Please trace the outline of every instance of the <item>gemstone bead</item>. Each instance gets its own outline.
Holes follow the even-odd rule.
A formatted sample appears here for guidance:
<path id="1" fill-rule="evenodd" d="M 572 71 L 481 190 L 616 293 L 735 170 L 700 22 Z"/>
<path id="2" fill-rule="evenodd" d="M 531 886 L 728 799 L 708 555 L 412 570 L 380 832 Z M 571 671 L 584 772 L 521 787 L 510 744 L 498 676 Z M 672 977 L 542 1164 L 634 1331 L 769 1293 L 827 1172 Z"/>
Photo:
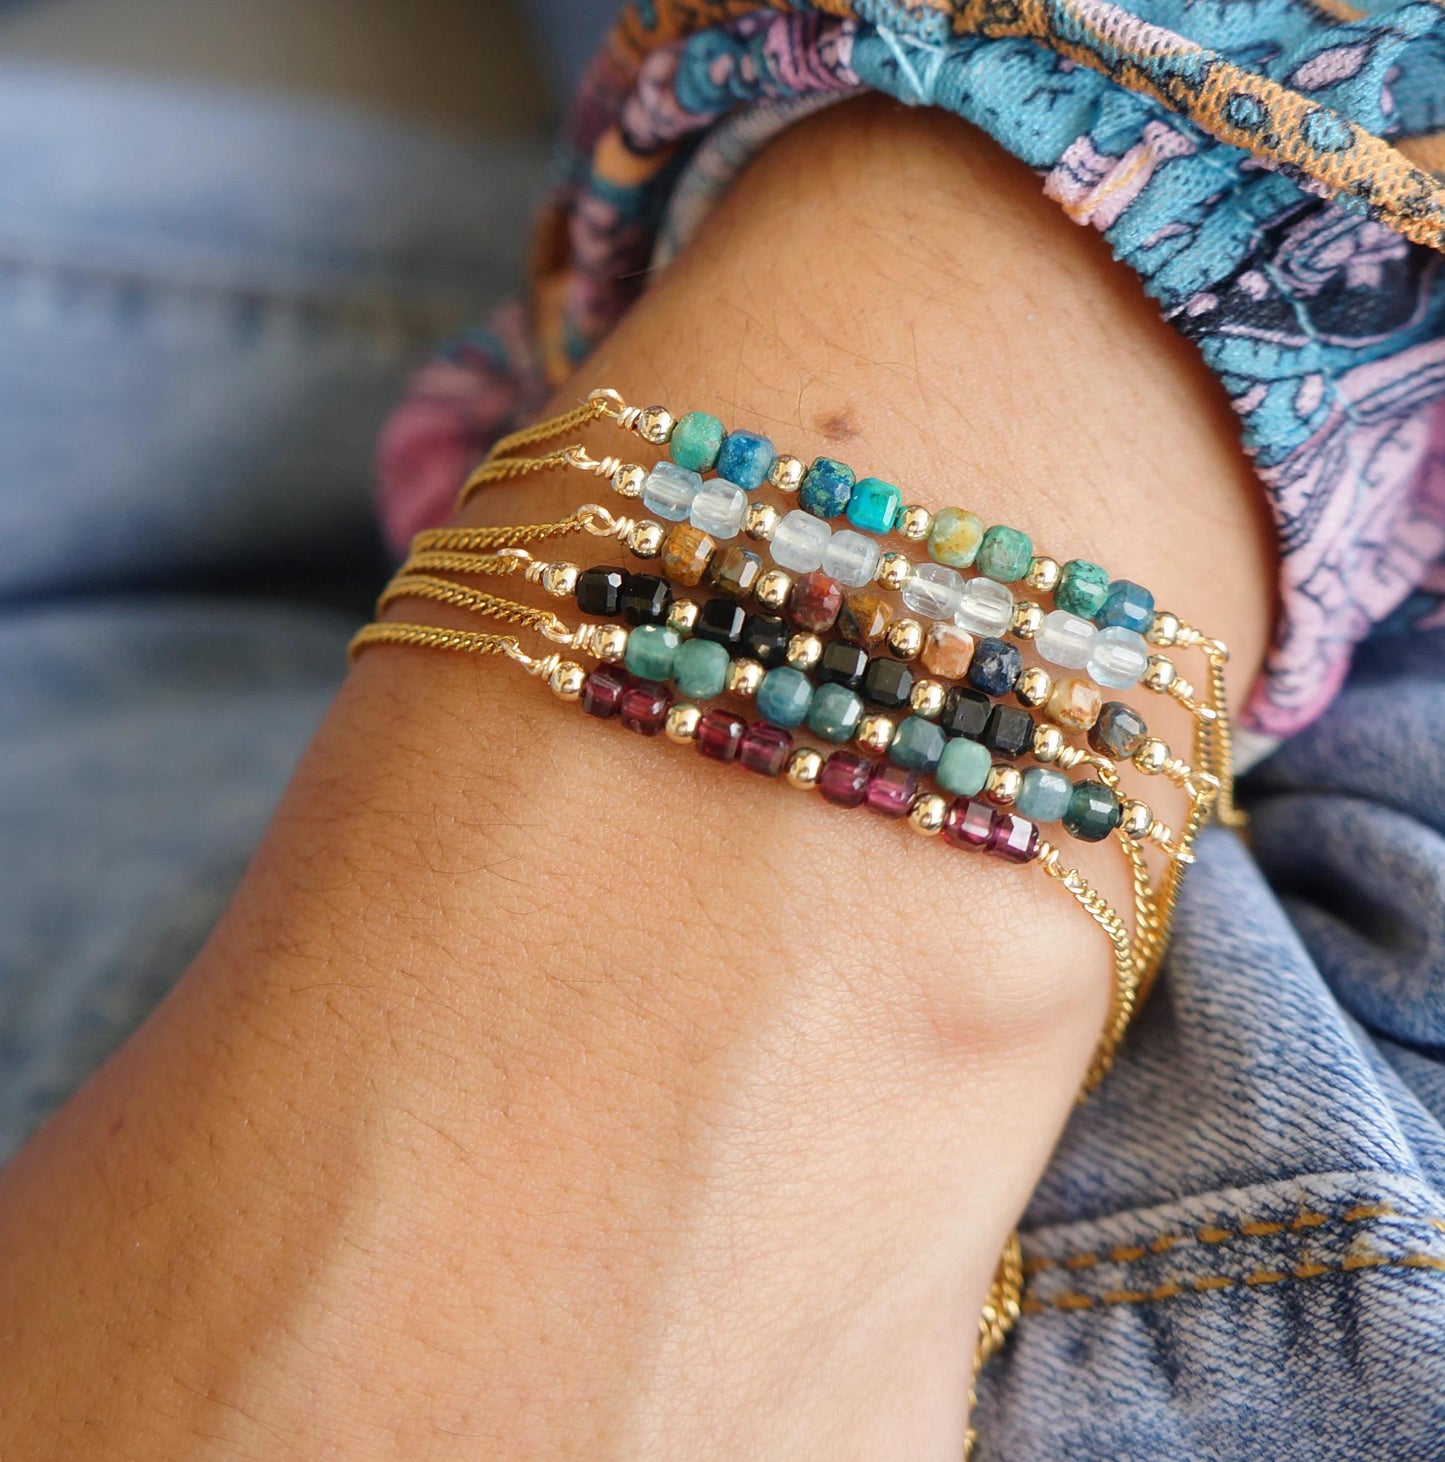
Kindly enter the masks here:
<path id="1" fill-rule="evenodd" d="M 718 598 L 707 601 L 701 607 L 692 630 L 693 638 L 710 641 L 729 648 L 737 646 L 741 642 L 746 616 L 741 606 L 729 600 Z"/>
<path id="2" fill-rule="evenodd" d="M 944 708 L 939 724 L 952 735 L 976 739 L 982 737 L 992 706 L 990 699 L 979 692 L 962 687 L 953 687 L 946 693 Z"/>
<path id="3" fill-rule="evenodd" d="M 1007 861 L 1022 864 L 1032 861 L 1038 854 L 1040 838 L 1037 826 L 1027 818 L 1010 813 L 1000 813 L 996 818 L 987 851 L 991 854 Z"/>
<path id="4" fill-rule="evenodd" d="M 944 840 L 956 847 L 979 850 L 988 848 L 997 818 L 994 810 L 985 803 L 971 797 L 960 797 L 951 804 L 945 818 L 942 833 Z"/>
<path id="5" fill-rule="evenodd" d="M 1098 688 L 1090 682 L 1079 677 L 1064 677 L 1056 681 L 1047 703 L 1046 711 L 1050 719 L 1060 726 L 1070 730 L 1087 731 L 1095 722 L 1099 714 L 1102 698 Z"/>
<path id="6" fill-rule="evenodd" d="M 871 650 L 883 642 L 892 617 L 891 607 L 884 595 L 866 590 L 858 590 L 845 595 L 836 626 L 837 632 L 844 640 Z"/>
<path id="7" fill-rule="evenodd" d="M 742 639 L 742 647 L 746 655 L 766 667 L 779 666 L 784 663 L 791 632 L 784 620 L 779 616 L 767 614 L 749 614 L 745 620 Z"/>
<path id="8" fill-rule="evenodd" d="M 859 696 L 845 686 L 837 684 L 823 684 L 814 691 L 806 715 L 806 723 L 813 732 L 824 740 L 836 743 L 844 743 L 852 739 L 863 713 L 863 705 Z"/>
<path id="9" fill-rule="evenodd" d="M 678 693 L 690 699 L 707 700 L 721 695 L 726 687 L 731 658 L 725 646 L 709 640 L 695 637 L 684 641 L 676 653 L 672 678 Z"/>
<path id="10" fill-rule="evenodd" d="M 948 792 L 961 796 L 971 796 L 981 792 L 986 784 L 992 764 L 990 751 L 979 742 L 961 737 L 949 739 L 939 759 L 935 774 L 939 786 Z"/>
<path id="11" fill-rule="evenodd" d="M 1024 772 L 1021 789 L 1014 804 L 1020 814 L 1037 822 L 1058 822 L 1070 806 L 1074 785 L 1067 776 L 1053 768 L 1035 767 Z"/>
<path id="12" fill-rule="evenodd" d="M 816 672 L 819 683 L 839 683 L 855 690 L 861 685 L 868 663 L 868 654 L 861 646 L 850 644 L 840 640 L 832 640 L 825 646 Z"/>
<path id="13" fill-rule="evenodd" d="M 817 457 L 803 476 L 799 494 L 799 502 L 802 509 L 819 518 L 830 519 L 841 515 L 847 507 L 855 481 L 854 473 L 846 464 L 827 457 Z"/>
<path id="14" fill-rule="evenodd" d="M 922 664 L 929 673 L 951 681 L 965 677 L 975 651 L 975 637 L 952 623 L 936 622 L 928 630 L 921 654 Z"/>
<path id="15" fill-rule="evenodd" d="M 748 504 L 747 494 L 739 487 L 718 477 L 705 483 L 693 500 L 688 520 L 696 528 L 720 541 L 725 541 L 737 536 L 741 531 Z"/>
<path id="16" fill-rule="evenodd" d="M 1063 610 L 1054 610 L 1045 616 L 1042 629 L 1034 641 L 1040 658 L 1051 664 L 1067 668 L 1080 669 L 1087 665 L 1099 631 L 1091 621 Z"/>
<path id="17" fill-rule="evenodd" d="M 619 612 L 626 574 L 622 568 L 610 566 L 599 566 L 586 569 L 579 574 L 576 585 L 576 597 L 579 610 L 583 613 L 613 619 Z"/>
<path id="18" fill-rule="evenodd" d="M 621 723 L 628 729 L 647 736 L 655 736 L 663 730 L 673 698 L 667 687 L 649 682 L 633 683 L 623 692 L 619 707 Z"/>
<path id="19" fill-rule="evenodd" d="M 854 484 L 847 506 L 847 517 L 855 527 L 885 537 L 894 529 L 902 504 L 902 494 L 895 485 L 875 477 L 865 477 Z"/>
<path id="20" fill-rule="evenodd" d="M 737 759 L 748 724 L 742 717 L 720 708 L 712 708 L 705 712 L 698 725 L 694 743 L 700 755 L 726 763 Z"/>
<path id="21" fill-rule="evenodd" d="M 698 472 L 689 470 L 673 462 L 664 461 L 656 465 L 645 479 L 641 499 L 644 507 L 656 517 L 672 522 L 681 522 L 688 518 L 694 498 L 702 487 L 702 478 Z"/>
<path id="22" fill-rule="evenodd" d="M 1147 668 L 1149 653 L 1147 643 L 1137 631 L 1121 627 L 1109 627 L 1101 630 L 1087 667 L 1090 677 L 1099 685 L 1112 689 L 1127 689 L 1136 684 Z"/>
<path id="23" fill-rule="evenodd" d="M 730 545 L 715 554 L 708 571 L 709 582 L 722 594 L 734 599 L 745 599 L 753 590 L 762 572 L 762 561 L 759 555 L 738 545 Z"/>
<path id="24" fill-rule="evenodd" d="M 676 421 L 670 440 L 670 453 L 674 462 L 683 467 L 700 473 L 712 470 L 716 464 L 724 436 L 723 423 L 717 418 L 705 412 L 687 412 Z"/>
<path id="25" fill-rule="evenodd" d="M 872 771 L 868 782 L 865 800 L 869 809 L 889 818 L 902 818 L 908 814 L 918 789 L 918 778 L 915 773 L 896 766 L 878 765 Z"/>
<path id="26" fill-rule="evenodd" d="M 789 606 L 792 621 L 800 629 L 808 633 L 821 634 L 831 630 L 842 607 L 843 593 L 841 586 L 822 571 L 814 571 L 800 577 L 795 583 Z"/>
<path id="27" fill-rule="evenodd" d="M 716 469 L 719 476 L 732 482 L 748 492 L 756 491 L 765 481 L 776 455 L 774 444 L 767 437 L 744 430 L 728 432 L 723 439 L 716 461 Z"/>
<path id="28" fill-rule="evenodd" d="M 750 726 L 744 734 L 739 751 L 739 762 L 748 770 L 770 777 L 778 777 L 785 767 L 794 745 L 792 736 L 785 730 L 759 722 Z"/>
<path id="29" fill-rule="evenodd" d="M 1010 527 L 995 525 L 985 531 L 978 548 L 975 565 L 979 573 L 995 581 L 1007 584 L 1022 579 L 1027 573 L 1033 554 L 1033 545 L 1028 535 Z"/>
<path id="30" fill-rule="evenodd" d="M 976 635 L 1001 635 L 1007 631 L 1011 622 L 1014 605 L 1014 596 L 1006 586 L 987 578 L 978 577 L 969 580 L 964 584 L 959 604 L 953 617 L 956 624 Z"/>
<path id="31" fill-rule="evenodd" d="M 868 760 L 849 752 L 835 751 L 828 756 L 819 775 L 817 786 L 824 799 L 833 804 L 846 807 L 856 807 L 864 803 L 873 766 Z"/>
<path id="32" fill-rule="evenodd" d="M 1151 592 L 1132 581 L 1117 580 L 1110 583 L 1106 596 L 1095 617 L 1097 624 L 1102 628 L 1118 627 L 1142 635 L 1148 630 L 1154 614 L 1154 598 Z"/>
<path id="33" fill-rule="evenodd" d="M 1131 707 L 1120 701 L 1108 701 L 1100 708 L 1096 722 L 1090 729 L 1088 738 L 1091 749 L 1102 755 L 1121 760 L 1131 758 L 1148 734 L 1147 722 Z"/>
<path id="34" fill-rule="evenodd" d="M 912 672 L 905 663 L 887 657 L 880 656 L 870 659 L 863 681 L 863 693 L 870 702 L 892 709 L 908 704 L 914 681 Z"/>
<path id="35" fill-rule="evenodd" d="M 1012 761 L 1026 754 L 1032 746 L 1035 724 L 1028 712 L 1016 707 L 996 705 L 992 708 L 981 738 L 983 744 L 999 757 Z"/>
<path id="36" fill-rule="evenodd" d="M 1012 691 L 1022 671 L 1022 655 L 1017 647 L 997 638 L 985 637 L 978 641 L 967 675 L 970 685 L 989 696 L 1003 696 Z"/>
<path id="37" fill-rule="evenodd" d="M 1102 607 L 1108 592 L 1109 580 L 1106 571 L 1100 566 L 1089 561 L 1075 559 L 1064 564 L 1054 598 L 1058 609 L 1092 620 Z"/>
<path id="38" fill-rule="evenodd" d="M 1063 825 L 1074 837 L 1087 842 L 1098 842 L 1108 836 L 1120 823 L 1122 815 L 1119 797 L 1113 790 L 1099 782 L 1090 780 L 1074 785 L 1069 806 L 1062 818 Z"/>
<path id="39" fill-rule="evenodd" d="M 800 509 L 796 509 L 786 514 L 779 520 L 770 543 L 772 558 L 779 567 L 798 573 L 806 573 L 820 569 L 824 550 L 832 535 L 832 530 L 821 520 Z"/>
<path id="40" fill-rule="evenodd" d="M 926 562 L 915 565 L 901 592 L 904 604 L 913 612 L 927 619 L 936 620 L 953 618 L 961 605 L 965 582 L 957 571 L 941 564 Z"/>
<path id="41" fill-rule="evenodd" d="M 937 766 L 947 744 L 945 733 L 936 723 L 915 714 L 906 718 L 899 724 L 889 749 L 890 760 L 896 765 L 915 771 L 930 773 Z"/>
<path id="42" fill-rule="evenodd" d="M 704 531 L 690 524 L 677 523 L 669 530 L 663 542 L 660 559 L 664 575 L 672 583 L 690 587 L 700 583 L 715 550 L 715 541 Z"/>
<path id="43" fill-rule="evenodd" d="M 660 682 L 672 678 L 682 639 L 676 631 L 664 625 L 648 624 L 639 626 L 629 634 L 624 658 L 627 669 L 641 679 Z"/>
<path id="44" fill-rule="evenodd" d="M 977 515 L 957 508 L 944 508 L 933 519 L 928 538 L 928 553 L 937 562 L 955 568 L 965 568 L 973 564 L 978 554 L 984 535 L 984 526 Z"/>
<path id="45" fill-rule="evenodd" d="M 878 545 L 871 539 L 851 530 L 846 529 L 834 533 L 824 550 L 821 567 L 824 572 L 848 588 L 861 588 L 872 580 L 881 555 Z"/>
<path id="46" fill-rule="evenodd" d="M 631 684 L 627 675 L 615 665 L 604 664 L 596 667 L 585 678 L 580 702 L 582 710 L 587 714 L 603 719 L 608 719 L 618 714 L 623 694 Z"/>
<path id="47" fill-rule="evenodd" d="M 815 691 L 805 674 L 791 667 L 784 665 L 768 670 L 761 680 L 755 699 L 758 714 L 765 722 L 782 728 L 791 729 L 801 724 L 807 715 Z"/>
<path id="48" fill-rule="evenodd" d="M 634 626 L 665 621 L 670 609 L 673 596 L 671 586 L 661 577 L 648 574 L 628 574 L 621 598 L 621 615 L 627 623 Z"/>

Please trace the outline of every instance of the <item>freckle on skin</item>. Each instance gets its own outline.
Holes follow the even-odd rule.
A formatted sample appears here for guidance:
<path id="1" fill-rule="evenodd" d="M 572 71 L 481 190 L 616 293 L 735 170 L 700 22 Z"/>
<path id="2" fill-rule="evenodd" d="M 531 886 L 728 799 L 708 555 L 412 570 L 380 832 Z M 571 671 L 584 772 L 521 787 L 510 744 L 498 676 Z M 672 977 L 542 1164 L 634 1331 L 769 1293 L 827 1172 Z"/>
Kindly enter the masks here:
<path id="1" fill-rule="evenodd" d="M 816 429 L 830 441 L 841 441 L 853 439 L 858 435 L 858 429 L 855 423 L 851 409 L 845 407 L 820 415 L 815 421 Z"/>

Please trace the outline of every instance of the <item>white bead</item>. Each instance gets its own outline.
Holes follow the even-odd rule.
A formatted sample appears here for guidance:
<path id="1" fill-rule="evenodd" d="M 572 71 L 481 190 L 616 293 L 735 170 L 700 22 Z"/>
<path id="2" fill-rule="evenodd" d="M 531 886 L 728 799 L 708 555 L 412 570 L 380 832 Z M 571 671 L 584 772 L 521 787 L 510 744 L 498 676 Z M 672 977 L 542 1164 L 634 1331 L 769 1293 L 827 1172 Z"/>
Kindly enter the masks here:
<path id="1" fill-rule="evenodd" d="M 834 533 L 823 553 L 821 566 L 824 573 L 846 587 L 862 587 L 870 582 L 877 568 L 881 552 L 875 540 L 851 530 L 842 530 Z"/>
<path id="2" fill-rule="evenodd" d="M 665 461 L 656 465 L 648 475 L 643 485 L 642 502 L 648 510 L 666 521 L 679 522 L 687 519 L 694 499 L 702 486 L 701 475 L 669 461 Z"/>
<path id="3" fill-rule="evenodd" d="M 715 479 L 704 484 L 691 503 L 690 523 L 719 541 L 725 541 L 737 536 L 741 530 L 748 506 L 748 495 L 739 487 L 723 479 Z"/>
<path id="4" fill-rule="evenodd" d="M 1008 630 L 1012 618 L 1014 599 L 1012 592 L 1005 585 L 981 576 L 968 580 L 963 587 L 961 602 L 954 616 L 955 624 L 979 636 L 1000 636 Z"/>
<path id="5" fill-rule="evenodd" d="M 1035 640 L 1038 653 L 1046 662 L 1066 668 L 1079 669 L 1087 665 L 1094 648 L 1098 633 L 1096 626 L 1084 618 L 1062 610 L 1054 610 L 1045 616 L 1042 628 Z"/>
<path id="6" fill-rule="evenodd" d="M 951 618 L 959 609 L 964 585 L 962 577 L 956 570 L 937 563 L 925 562 L 916 565 L 901 591 L 904 604 L 913 612 L 928 619 L 939 620 Z"/>
<path id="7" fill-rule="evenodd" d="M 1146 641 L 1137 632 L 1121 627 L 1110 627 L 1100 631 L 1087 666 L 1088 675 L 1100 686 L 1112 689 L 1127 689 L 1136 684 L 1145 672 L 1148 663 L 1149 651 Z"/>
<path id="8" fill-rule="evenodd" d="M 832 531 L 824 521 L 802 510 L 795 510 L 788 513 L 779 521 L 770 543 L 772 557 L 779 566 L 797 573 L 811 572 L 820 568 L 824 552 L 832 536 Z"/>

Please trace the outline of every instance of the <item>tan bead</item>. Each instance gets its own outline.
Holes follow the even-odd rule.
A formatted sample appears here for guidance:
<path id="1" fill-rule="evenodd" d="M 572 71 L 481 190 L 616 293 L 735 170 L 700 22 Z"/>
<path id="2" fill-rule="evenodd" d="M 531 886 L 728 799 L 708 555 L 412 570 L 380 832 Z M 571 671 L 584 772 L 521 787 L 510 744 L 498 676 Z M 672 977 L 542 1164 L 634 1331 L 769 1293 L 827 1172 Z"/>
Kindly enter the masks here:
<path id="1" fill-rule="evenodd" d="M 646 469 L 636 464 L 623 464 L 614 473 L 611 480 L 614 491 L 625 498 L 636 498 L 641 495 L 647 475 Z"/>
<path id="2" fill-rule="evenodd" d="M 1059 725 L 1074 731 L 1088 731 L 1098 719 L 1103 697 L 1098 687 L 1082 677 L 1069 676 L 1057 680 L 1047 703 L 1047 715 Z"/>
<path id="3" fill-rule="evenodd" d="M 960 680 L 966 676 L 976 648 L 975 637 L 959 626 L 940 620 L 930 625 L 923 642 L 921 653 L 922 664 L 930 673 L 951 680 Z"/>
<path id="4" fill-rule="evenodd" d="M 819 752 L 811 748 L 800 748 L 792 753 L 787 766 L 786 779 L 791 786 L 800 790 L 809 790 L 815 787 L 821 772 L 824 759 Z"/>
<path id="5" fill-rule="evenodd" d="M 1020 639 L 1035 639 L 1043 628 L 1044 614 L 1040 606 L 1032 601 L 1020 600 L 1014 604 L 1009 631 Z"/>
<path id="6" fill-rule="evenodd" d="M 806 469 L 804 463 L 797 457 L 781 453 L 775 458 L 768 475 L 768 480 L 780 492 L 791 494 L 798 491 Z"/>
<path id="7" fill-rule="evenodd" d="M 664 727 L 665 735 L 671 740 L 678 743 L 692 742 L 695 738 L 701 719 L 701 712 L 697 706 L 686 703 L 677 703 L 672 706 L 668 713 Z"/>
<path id="8" fill-rule="evenodd" d="M 896 724 L 890 717 L 880 714 L 865 715 L 860 721 L 855 736 L 856 743 L 866 749 L 878 753 L 886 752 L 892 743 L 896 730 Z"/>
<path id="9" fill-rule="evenodd" d="M 1125 836 L 1137 840 L 1146 836 L 1153 824 L 1153 814 L 1148 804 L 1136 799 L 1125 799 L 1121 806 L 1121 829 Z"/>
<path id="10" fill-rule="evenodd" d="M 1017 798 L 1022 788 L 1022 773 L 1013 767 L 995 764 L 990 770 L 985 786 L 985 793 L 994 804 L 1000 806 L 1011 806 Z"/>
<path id="11" fill-rule="evenodd" d="M 1062 731 L 1057 726 L 1041 725 L 1036 728 L 1031 751 L 1034 760 L 1042 764 L 1048 764 L 1057 760 L 1065 749 L 1065 739 Z"/>
<path id="12" fill-rule="evenodd" d="M 935 719 L 942 713 L 946 696 L 945 686 L 938 681 L 930 679 L 919 679 L 915 683 L 910 694 L 910 706 L 913 712 L 927 719 Z"/>
<path id="13" fill-rule="evenodd" d="M 755 596 L 758 603 L 765 608 L 772 610 L 781 610 L 787 603 L 793 589 L 793 579 L 783 570 L 773 569 L 765 573 L 759 578 L 755 590 Z"/>
<path id="14" fill-rule="evenodd" d="M 749 505 L 744 524 L 744 532 L 751 540 L 764 542 L 771 540 L 779 519 L 778 511 L 768 503 L 756 502 Z"/>
<path id="15" fill-rule="evenodd" d="M 727 687 L 730 692 L 736 695 L 749 698 L 755 696 L 765 674 L 765 668 L 758 662 L 744 657 L 731 661 L 728 672 Z"/>
<path id="16" fill-rule="evenodd" d="M 905 617 L 893 621 L 888 628 L 886 639 L 888 649 L 894 657 L 903 660 L 912 660 L 920 654 L 924 641 L 924 630 L 922 624 L 915 619 Z"/>
<path id="17" fill-rule="evenodd" d="M 628 533 L 627 538 L 628 547 L 635 556 L 644 559 L 653 559 L 660 553 L 665 535 L 662 525 L 652 520 L 644 520 L 637 521 Z"/>
<path id="18" fill-rule="evenodd" d="M 1147 662 L 1143 683 L 1149 690 L 1162 693 L 1168 691 L 1178 678 L 1177 668 L 1168 657 L 1160 655 L 1151 655 Z"/>
<path id="19" fill-rule="evenodd" d="M 1170 751 L 1167 743 L 1156 737 L 1148 737 L 1137 748 L 1132 758 L 1134 765 L 1141 771 L 1152 775 L 1160 773 L 1170 758 Z"/>
<path id="20" fill-rule="evenodd" d="M 910 505 L 903 508 L 897 520 L 897 532 L 904 538 L 910 541 L 922 541 L 927 538 L 932 525 L 932 515 L 926 508 L 916 505 Z"/>
<path id="21" fill-rule="evenodd" d="M 1047 556 L 1035 555 L 1031 560 L 1025 579 L 1026 585 L 1035 592 L 1046 594 L 1052 594 L 1060 582 L 1062 570 L 1057 561 Z"/>
<path id="22" fill-rule="evenodd" d="M 553 693 L 563 700 L 574 701 L 580 697 L 586 677 L 586 673 L 581 666 L 573 662 L 564 661 L 555 666 L 550 675 L 548 683 Z"/>
<path id="23" fill-rule="evenodd" d="M 667 625 L 682 634 L 690 633 L 696 622 L 700 608 L 695 602 L 685 599 L 678 599 L 673 601 L 667 616 Z"/>
<path id="24" fill-rule="evenodd" d="M 929 793 L 916 798 L 909 814 L 910 825 L 917 832 L 926 836 L 935 836 L 941 833 L 949 808 L 949 800 L 937 793 Z"/>
<path id="25" fill-rule="evenodd" d="M 700 583 L 716 548 L 716 542 L 711 536 L 689 523 L 677 523 L 670 528 L 662 546 L 661 561 L 664 576 L 674 584 L 691 587 Z"/>
<path id="26" fill-rule="evenodd" d="M 641 438 L 655 445 L 661 445 L 667 442 L 672 434 L 674 423 L 672 415 L 662 406 L 650 406 L 643 408 L 640 412 L 634 429 Z"/>
<path id="27" fill-rule="evenodd" d="M 539 577 L 541 586 L 547 594 L 557 597 L 567 597 L 575 592 L 579 571 L 578 567 L 574 564 L 558 562 L 543 564 Z"/>
<path id="28" fill-rule="evenodd" d="M 845 594 L 836 625 L 837 632 L 844 641 L 858 645 L 871 651 L 883 641 L 892 618 L 892 609 L 885 597 L 871 590 L 859 589 Z"/>
<path id="29" fill-rule="evenodd" d="M 1047 702 L 1052 692 L 1053 684 L 1052 675 L 1041 667 L 1028 667 L 1022 674 L 1015 689 L 1015 693 L 1020 702 L 1031 708 L 1042 706 Z"/>
<path id="30" fill-rule="evenodd" d="M 913 569 L 912 560 L 905 554 L 894 552 L 882 554 L 874 576 L 876 582 L 886 589 L 894 591 L 900 590 L 907 581 Z"/>
<path id="31" fill-rule="evenodd" d="M 792 668 L 805 671 L 817 665 L 823 653 L 823 645 L 818 636 L 810 634 L 794 634 L 789 641 L 786 652 L 787 662 Z"/>
<path id="32" fill-rule="evenodd" d="M 721 593 L 733 599 L 744 600 L 753 591 L 762 575 L 762 561 L 759 555 L 737 544 L 729 544 L 718 551 L 713 558 L 708 573 L 709 582 Z"/>
<path id="33" fill-rule="evenodd" d="M 1177 642 L 1181 626 L 1178 617 L 1171 613 L 1156 610 L 1145 638 L 1151 644 L 1164 648 L 1171 647 Z"/>
<path id="34" fill-rule="evenodd" d="M 618 625 L 597 625 L 592 636 L 593 652 L 605 663 L 619 663 L 625 655 L 628 633 L 626 629 Z"/>

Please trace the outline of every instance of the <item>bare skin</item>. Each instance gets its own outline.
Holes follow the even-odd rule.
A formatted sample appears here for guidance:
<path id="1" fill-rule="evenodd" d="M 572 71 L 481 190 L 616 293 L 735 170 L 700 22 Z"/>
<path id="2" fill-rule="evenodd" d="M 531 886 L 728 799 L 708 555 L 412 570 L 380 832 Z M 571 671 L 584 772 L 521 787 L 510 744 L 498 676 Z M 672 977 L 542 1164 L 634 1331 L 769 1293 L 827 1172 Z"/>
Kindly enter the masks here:
<path id="1" fill-rule="evenodd" d="M 1067 899 L 1036 875 L 963 854 L 570 713 L 508 665 L 380 650 L 363 658 L 302 766 L 244 887 L 202 956 L 154 1017 L 0 1177 L 0 1452 L 8 1458 L 958 1458 L 973 1336 L 994 1262 L 1067 1116 L 1108 1009 L 1107 945 Z M 936 505 L 963 501 L 1059 554 L 1092 557 L 1155 587 L 1160 600 L 1231 641 L 1236 697 L 1260 665 L 1272 607 L 1268 534 L 1219 389 L 1094 236 L 1065 222 L 1028 173 L 954 120 L 865 102 L 824 114 L 775 143 L 559 402 L 599 384 L 758 425 L 801 456 L 828 450 Z M 495 493 L 477 515 L 525 522 L 596 491 L 574 477 Z M 1090 866 L 1117 891 L 1112 860 Z"/>

